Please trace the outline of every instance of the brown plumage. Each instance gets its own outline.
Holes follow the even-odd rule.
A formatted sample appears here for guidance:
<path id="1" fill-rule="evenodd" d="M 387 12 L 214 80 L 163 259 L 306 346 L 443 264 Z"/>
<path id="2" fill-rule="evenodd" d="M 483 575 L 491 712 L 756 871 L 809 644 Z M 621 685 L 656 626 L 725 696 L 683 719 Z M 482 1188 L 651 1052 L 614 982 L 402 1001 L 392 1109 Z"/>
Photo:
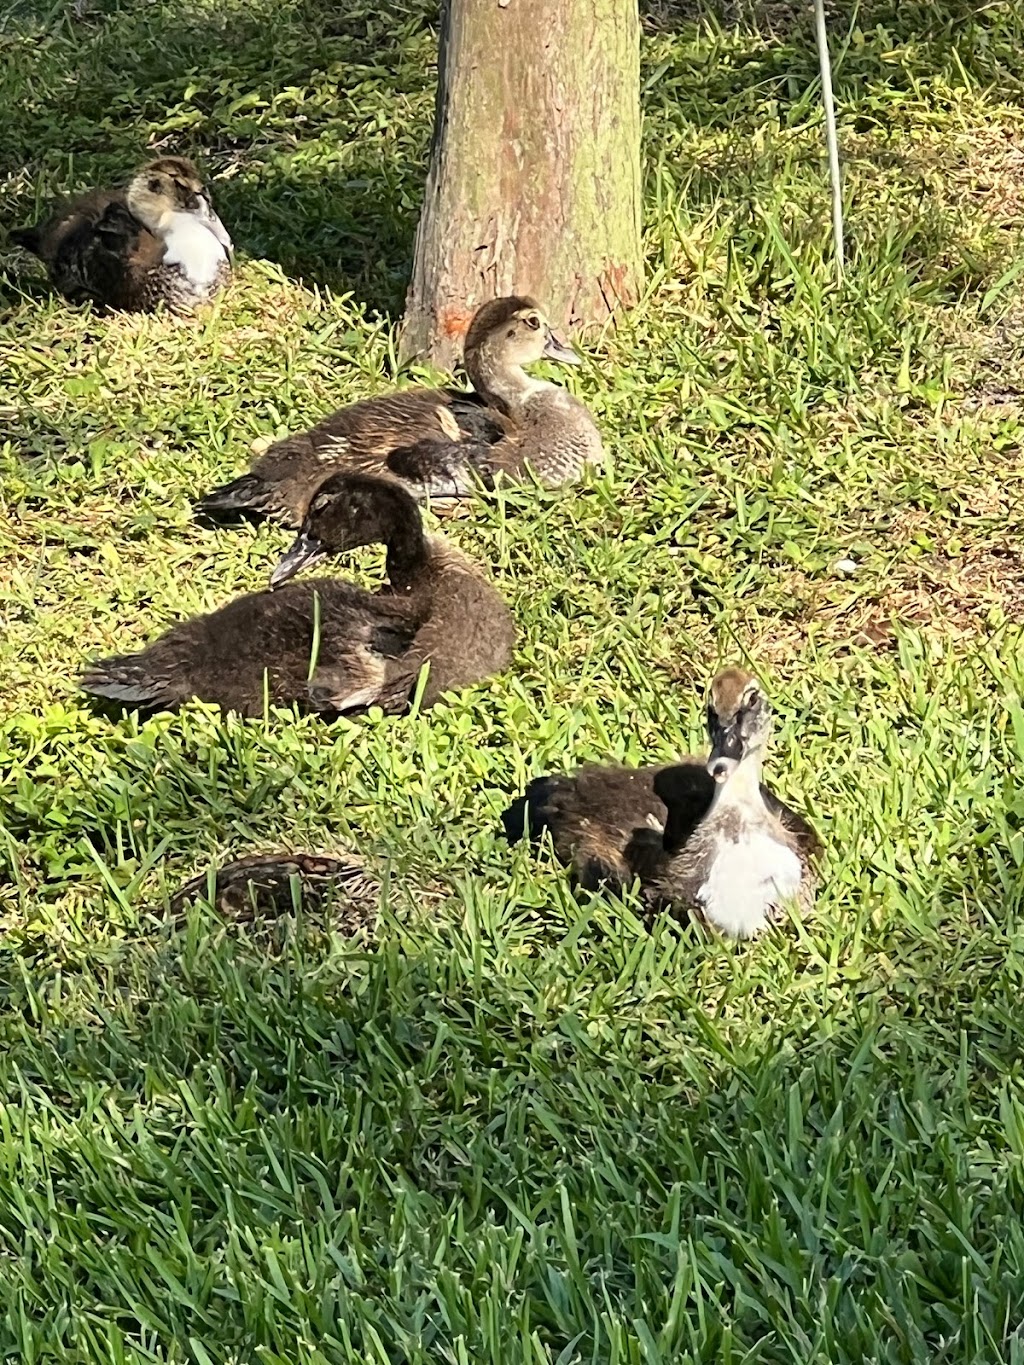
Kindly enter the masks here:
<path id="1" fill-rule="evenodd" d="M 495 300 L 478 309 L 465 340 L 465 366 L 474 390 L 411 388 L 365 400 L 336 411 L 313 429 L 277 442 L 255 461 L 248 473 L 202 497 L 195 506 L 200 514 L 217 519 L 270 517 L 292 528 L 300 525 L 313 490 L 333 472 L 357 471 L 394 479 L 417 498 L 454 499 L 502 479 L 523 479 L 529 469 L 544 485 L 556 486 L 577 479 L 586 465 L 599 463 L 603 456 L 600 436 L 587 409 L 561 386 L 528 377 L 522 367 L 545 356 L 566 363 L 579 363 L 575 352 L 556 336 L 534 300 L 518 296 Z"/>
<path id="2" fill-rule="evenodd" d="M 250 923 L 260 918 L 272 921 L 293 911 L 299 903 L 306 912 L 329 911 L 332 928 L 347 934 L 374 923 L 379 905 L 380 885 L 366 874 L 360 863 L 320 854 L 281 852 L 266 854 L 251 854 L 225 864 L 212 873 L 206 871 L 179 888 L 170 899 L 170 910 L 178 914 L 192 901 L 208 897 L 222 916 L 239 923 Z"/>
<path id="3" fill-rule="evenodd" d="M 707 760 L 688 755 L 677 763 L 638 769 L 589 765 L 570 775 L 539 777 L 503 814 L 505 833 L 511 841 L 548 830 L 557 856 L 572 866 L 579 883 L 593 891 L 603 885 L 619 891 L 638 878 L 649 902 L 688 910 L 723 932 L 750 938 L 778 918 L 782 905 L 793 899 L 806 911 L 812 901 L 820 844 L 810 824 L 759 781 L 761 760 L 770 732 L 771 715 L 768 702 L 755 680 L 741 670 L 729 668 L 715 678 L 709 695 L 708 720 L 712 749 Z"/>
<path id="4" fill-rule="evenodd" d="M 429 706 L 448 689 L 469 685 L 505 668 L 511 658 L 515 630 L 505 602 L 474 565 L 440 537 L 425 537 L 417 504 L 397 485 L 366 476 L 337 476 L 318 494 L 299 541 L 275 572 L 271 584 L 282 583 L 302 566 L 333 553 L 376 542 L 386 543 L 389 587 L 374 593 L 341 579 L 316 579 L 238 598 L 215 612 L 182 622 L 139 653 L 98 660 L 82 677 L 83 690 L 109 703 L 146 710 L 173 709 L 194 696 L 249 716 L 263 715 L 264 705 L 290 705 L 331 717 L 377 705 L 392 713 L 407 708 L 424 662 L 431 664 L 421 704 Z"/>
<path id="5" fill-rule="evenodd" d="M 128 311 L 152 311 L 160 302 L 175 310 L 187 310 L 209 299 L 226 283 L 230 273 L 231 242 L 192 163 L 182 157 L 162 157 L 145 165 L 135 176 L 127 190 L 93 190 L 62 205 L 43 223 L 12 233 L 12 240 L 43 259 L 56 290 L 73 302 L 91 301 L 99 306 Z"/>

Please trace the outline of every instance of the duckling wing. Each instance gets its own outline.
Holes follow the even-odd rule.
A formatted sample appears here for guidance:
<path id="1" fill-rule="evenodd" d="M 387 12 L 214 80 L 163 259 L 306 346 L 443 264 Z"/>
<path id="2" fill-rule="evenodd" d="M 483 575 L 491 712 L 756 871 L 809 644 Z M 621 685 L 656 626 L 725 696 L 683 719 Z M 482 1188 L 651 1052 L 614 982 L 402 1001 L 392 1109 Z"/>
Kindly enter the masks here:
<path id="1" fill-rule="evenodd" d="M 766 806 L 784 828 L 796 850 L 804 861 L 810 863 L 816 862 L 824 851 L 819 837 L 805 817 L 781 801 L 770 788 L 762 783 L 761 792 Z"/>
<path id="2" fill-rule="evenodd" d="M 271 518 L 294 530 L 300 526 L 309 501 L 318 485 L 333 474 L 344 471 L 390 474 L 404 482 L 415 497 L 441 496 L 434 487 L 448 487 L 454 483 L 468 492 L 474 481 L 464 473 L 457 481 L 445 466 L 448 448 L 460 449 L 460 440 L 453 440 L 453 428 L 473 449 L 462 458 L 471 464 L 489 444 L 502 440 L 506 430 L 502 416 L 487 407 L 477 395 L 453 390 L 412 388 L 358 402 L 336 411 L 311 430 L 278 440 L 252 464 L 249 472 L 205 494 L 194 504 L 198 514 L 218 521 Z M 391 452 L 420 448 L 440 451 L 439 460 L 416 458 L 391 465 Z"/>
<path id="3" fill-rule="evenodd" d="M 664 850 L 670 854 L 677 852 L 685 844 L 711 807 L 715 790 L 715 782 L 708 772 L 705 760 L 698 758 L 687 758 L 659 770 L 654 780 L 654 790 L 664 803 L 666 810 L 664 837 Z"/>
<path id="4" fill-rule="evenodd" d="M 410 445 L 401 447 L 389 453 L 384 463 L 386 469 L 419 495 L 437 499 L 465 497 L 476 490 L 493 486 L 495 467 L 491 446 L 473 441 L 446 442 L 430 439 L 425 439 Z"/>
<path id="5" fill-rule="evenodd" d="M 592 891 L 603 885 L 613 890 L 623 890 L 637 875 L 645 882 L 661 858 L 666 805 L 654 789 L 659 768 L 637 769 L 588 766 L 571 775 L 534 778 L 524 793 L 505 812 L 502 818 L 506 835 L 511 842 L 548 831 L 559 860 L 572 865 L 579 883 Z"/>
<path id="6" fill-rule="evenodd" d="M 404 649 L 396 649 L 385 670 L 381 692 L 376 704 L 391 710 L 404 710 L 413 697 L 424 664 L 430 664 L 420 703 L 425 708 L 432 706 L 445 693 L 470 686 L 505 670 L 511 662 L 516 638 L 515 622 L 506 603 L 494 586 L 480 573 L 463 565 L 458 561 L 435 573 L 422 590 L 423 608 L 413 636 Z"/>
<path id="7" fill-rule="evenodd" d="M 145 280 L 149 271 L 159 264 L 164 250 L 160 242 L 131 214 L 122 193 L 98 191 L 70 203 L 35 231 L 35 245 L 31 247 L 47 263 L 54 286 L 72 302 L 90 299 L 105 306 L 129 309 L 147 306 Z"/>
<path id="8" fill-rule="evenodd" d="M 107 307 L 126 310 L 145 310 L 154 307 L 158 297 L 151 293 L 152 274 L 160 264 L 164 253 L 163 244 L 133 217 L 125 205 L 113 202 L 91 231 L 78 234 L 54 264 L 54 280 L 60 290 L 69 295 L 86 296 Z"/>
<path id="9" fill-rule="evenodd" d="M 442 390 L 442 395 L 446 401 L 448 409 L 462 434 L 462 439 L 486 446 L 498 443 L 511 433 L 513 425 L 503 414 L 487 405 L 477 394 L 451 390 Z"/>
<path id="10" fill-rule="evenodd" d="M 389 613 L 383 600 L 379 617 L 370 609 L 357 629 L 336 640 L 333 633 L 327 642 L 326 657 L 313 672 L 307 688 L 311 707 L 325 714 L 346 714 L 376 705 L 389 713 L 403 711 L 408 703 L 419 669 L 418 665 L 411 671 L 407 662 L 414 644 L 418 622 L 414 615 Z"/>

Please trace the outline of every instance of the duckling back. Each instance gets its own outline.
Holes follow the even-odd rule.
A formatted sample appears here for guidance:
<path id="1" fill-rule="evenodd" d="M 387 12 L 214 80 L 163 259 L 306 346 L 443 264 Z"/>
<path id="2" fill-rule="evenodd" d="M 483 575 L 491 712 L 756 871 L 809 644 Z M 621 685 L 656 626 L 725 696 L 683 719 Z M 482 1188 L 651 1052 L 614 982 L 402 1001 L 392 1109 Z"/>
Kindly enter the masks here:
<path id="1" fill-rule="evenodd" d="M 470 491 L 473 479 L 464 473 L 458 483 L 453 472 L 504 437 L 506 429 L 498 415 L 488 410 L 476 395 L 447 389 L 412 388 L 360 401 L 334 412 L 310 430 L 278 440 L 254 461 L 249 471 L 202 496 L 195 504 L 198 514 L 218 520 L 267 517 L 296 530 L 301 523 L 314 490 L 329 476 L 338 472 L 369 473 L 400 482 L 414 497 L 457 495 L 453 490 Z"/>
<path id="2" fill-rule="evenodd" d="M 429 659 L 430 668 L 423 695 L 423 705 L 431 705 L 443 694 L 505 671 L 512 661 L 517 631 L 510 609 L 497 589 L 470 560 L 441 536 L 428 537 L 430 609 L 415 638 L 410 663 Z"/>
<path id="3" fill-rule="evenodd" d="M 266 704 L 335 712 L 371 702 L 324 696 L 316 690 L 317 675 L 329 670 L 348 679 L 348 692 L 361 692 L 382 675 L 389 660 L 410 648 L 418 622 L 415 605 L 397 599 L 383 600 L 344 580 L 323 579 L 292 583 L 277 591 L 244 595 L 212 613 L 177 624 L 141 652 L 99 660 L 87 669 L 80 683 L 85 692 L 119 707 L 147 711 L 174 709 L 193 698 L 209 701 L 246 716 L 262 716 Z"/>
<path id="4" fill-rule="evenodd" d="M 120 310 L 137 311 L 153 305 L 147 304 L 147 282 L 162 257 L 163 245 L 132 216 L 121 192 L 96 191 L 72 202 L 39 225 L 12 234 L 12 239 L 45 262 L 51 282 L 62 295 L 74 303 L 90 301 Z"/>

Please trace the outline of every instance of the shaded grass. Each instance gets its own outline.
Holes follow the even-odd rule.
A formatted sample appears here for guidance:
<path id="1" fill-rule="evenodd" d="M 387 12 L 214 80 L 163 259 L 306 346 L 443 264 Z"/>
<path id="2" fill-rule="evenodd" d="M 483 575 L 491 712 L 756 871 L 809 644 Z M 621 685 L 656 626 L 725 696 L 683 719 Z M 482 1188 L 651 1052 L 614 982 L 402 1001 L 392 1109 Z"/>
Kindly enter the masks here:
<path id="1" fill-rule="evenodd" d="M 1024 743 L 1020 634 L 1022 341 L 1016 319 L 1022 22 L 1011 5 L 863 6 L 835 43 L 852 253 L 848 287 L 834 289 L 809 19 L 773 6 L 760 31 L 734 12 L 661 5 L 644 43 L 649 298 L 617 334 L 592 337 L 577 385 L 606 430 L 613 466 L 582 491 L 499 496 L 448 532 L 493 569 L 522 627 L 514 672 L 426 715 L 323 726 L 282 713 L 244 723 L 198 705 L 142 725 L 91 716 L 73 688 L 82 658 L 142 643 L 171 621 L 261 584 L 285 537 L 271 528 L 220 535 L 191 524 L 189 498 L 247 463 L 252 445 L 388 385 L 432 111 L 433 12 L 421 7 L 294 4 L 178 8 L 102 3 L 82 11 L 22 5 L 0 32 L 4 218 L 22 222 L 50 193 L 121 175 L 151 145 L 200 154 L 241 253 L 236 284 L 199 323 L 99 317 L 50 301 L 24 258 L 0 246 L 8 311 L 0 328 L 0 576 L 5 601 L 0 679 L 0 993 L 0 1264 L 6 1293 L 0 1350 L 24 1361 L 537 1362 L 1023 1362 L 1021 1031 Z M 505 796 L 535 773 L 605 756 L 642 763 L 701 745 L 701 685 L 718 661 L 742 656 L 764 673 L 780 712 L 772 778 L 813 814 L 830 850 L 817 920 L 749 949 L 663 921 L 643 930 L 633 901 L 576 900 L 545 855 L 503 847 L 493 832 Z M 171 913 L 175 888 L 225 855 L 275 846 L 358 851 L 386 884 L 375 937 L 333 938 L 299 910 L 274 932 L 224 923 L 202 902 Z M 355 571 L 376 580 L 381 556 L 366 552 Z"/>

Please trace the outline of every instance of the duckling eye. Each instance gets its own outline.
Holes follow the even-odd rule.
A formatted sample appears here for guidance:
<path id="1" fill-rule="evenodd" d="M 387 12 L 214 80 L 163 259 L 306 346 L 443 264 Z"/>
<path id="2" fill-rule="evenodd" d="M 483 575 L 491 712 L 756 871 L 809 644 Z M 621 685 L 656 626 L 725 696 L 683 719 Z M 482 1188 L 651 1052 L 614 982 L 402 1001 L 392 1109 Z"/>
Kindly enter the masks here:
<path id="1" fill-rule="evenodd" d="M 759 692 L 755 691 L 751 691 L 743 696 L 740 706 L 741 713 L 747 716 L 753 715 L 759 710 L 761 699 Z"/>
<path id="2" fill-rule="evenodd" d="M 161 182 L 156 179 L 150 179 L 148 183 L 148 189 L 151 193 L 158 194 L 161 190 Z"/>
<path id="3" fill-rule="evenodd" d="M 531 314 L 526 316 L 524 320 L 529 328 L 532 330 L 538 330 L 541 325 L 541 319 L 535 314 Z"/>

